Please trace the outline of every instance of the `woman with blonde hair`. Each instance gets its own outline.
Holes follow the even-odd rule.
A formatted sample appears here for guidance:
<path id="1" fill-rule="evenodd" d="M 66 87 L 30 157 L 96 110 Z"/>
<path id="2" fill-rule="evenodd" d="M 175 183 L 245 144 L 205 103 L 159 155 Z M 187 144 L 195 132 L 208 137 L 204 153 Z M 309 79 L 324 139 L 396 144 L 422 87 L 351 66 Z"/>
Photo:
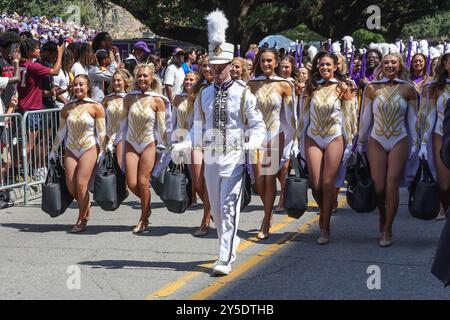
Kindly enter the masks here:
<path id="1" fill-rule="evenodd" d="M 248 68 L 247 69 L 248 64 L 247 64 L 246 60 L 240 57 L 237 57 L 233 59 L 231 67 L 230 74 L 233 80 L 237 81 L 241 81 L 244 85 L 245 84 L 250 80 L 250 72 Z"/>
<path id="2" fill-rule="evenodd" d="M 368 158 L 376 195 L 379 214 L 379 230 L 381 234 L 378 246 L 387 247 L 391 245 L 393 222 L 398 209 L 400 184 L 405 177 L 405 170 L 408 159 L 414 160 L 418 149 L 418 128 L 417 124 L 418 98 L 415 88 L 408 80 L 408 71 L 403 62 L 401 55 L 392 52 L 383 57 L 380 66 L 379 80 L 373 82 L 366 86 L 363 96 L 363 103 L 359 133 L 358 152 L 363 152 L 365 143 L 367 146 Z"/>
<path id="3" fill-rule="evenodd" d="M 124 133 L 125 143 L 125 163 L 127 184 L 129 188 L 141 201 L 141 216 L 137 225 L 134 229 L 132 233 L 141 233 L 147 230 L 151 210 L 149 181 L 154 167 L 156 156 L 156 140 L 166 146 L 168 145 L 170 130 L 170 122 L 166 110 L 169 109 L 170 104 L 167 98 L 159 94 L 162 85 L 156 79 L 154 67 L 152 64 L 141 64 L 136 67 L 135 90 L 126 95 L 123 100 L 124 115 L 122 120 L 123 124 L 121 126 Z"/>
<path id="4" fill-rule="evenodd" d="M 106 119 L 107 149 L 111 151 L 115 151 L 120 168 L 123 170 L 124 168 L 123 164 L 124 160 L 124 145 L 123 143 L 125 131 L 119 127 L 126 123 L 126 114 L 123 105 L 123 100 L 127 93 L 131 90 L 133 83 L 133 78 L 127 69 L 118 69 L 113 75 L 110 87 L 111 94 L 107 95 L 104 99 L 102 103 L 105 109 Z"/>
<path id="5" fill-rule="evenodd" d="M 90 204 L 88 186 L 90 179 L 92 178 L 97 159 L 101 159 L 106 146 L 105 113 L 102 105 L 96 102 L 90 98 L 90 81 L 87 75 L 79 75 L 74 78 L 72 89 L 74 98 L 67 104 L 63 108 L 61 112 L 60 125 L 49 158 L 55 161 L 59 146 L 65 141 L 64 157 L 64 161 L 67 187 L 70 193 L 77 201 L 79 205 L 79 215 L 76 223 L 70 232 L 78 233 L 84 230 L 90 217 Z"/>

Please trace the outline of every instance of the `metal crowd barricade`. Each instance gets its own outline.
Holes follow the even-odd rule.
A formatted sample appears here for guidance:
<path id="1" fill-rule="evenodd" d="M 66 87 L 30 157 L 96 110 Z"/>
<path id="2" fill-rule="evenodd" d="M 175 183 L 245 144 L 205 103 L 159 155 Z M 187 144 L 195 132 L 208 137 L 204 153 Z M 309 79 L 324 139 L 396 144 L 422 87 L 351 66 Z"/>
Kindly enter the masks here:
<path id="1" fill-rule="evenodd" d="M 22 137 L 21 136 L 21 129 L 23 118 L 21 114 L 15 113 L 7 114 L 0 115 L 0 161 L 1 165 L 0 176 L 0 191 L 20 187 L 25 187 L 27 182 L 23 165 L 23 152 L 21 144 Z"/>
<path id="2" fill-rule="evenodd" d="M 24 173 L 25 177 L 24 196 L 24 204 L 28 204 L 29 194 L 29 187 L 36 187 L 44 183 L 47 175 L 48 157 L 59 126 L 60 109 L 47 109 L 43 110 L 31 111 L 25 113 L 22 119 L 22 141 L 24 141 L 23 153 Z"/>

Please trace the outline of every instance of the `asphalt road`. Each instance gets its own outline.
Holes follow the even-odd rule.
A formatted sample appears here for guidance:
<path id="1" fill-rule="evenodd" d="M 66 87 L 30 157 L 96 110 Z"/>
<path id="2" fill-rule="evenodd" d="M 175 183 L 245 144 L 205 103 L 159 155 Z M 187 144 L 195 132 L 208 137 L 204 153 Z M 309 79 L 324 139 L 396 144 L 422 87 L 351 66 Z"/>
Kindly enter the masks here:
<path id="1" fill-rule="evenodd" d="M 205 239 L 191 236 L 201 221 L 202 213 L 201 207 L 182 214 L 171 213 L 166 210 L 157 196 L 153 195 L 153 210 L 149 232 L 134 236 L 131 231 L 139 216 L 139 203 L 132 196 L 115 212 L 104 212 L 94 204 L 92 218 L 85 232 L 78 234 L 68 233 L 77 217 L 76 204 L 60 217 L 52 219 L 40 210 L 40 201 L 35 201 L 26 207 L 18 206 L 0 211 L 0 299 L 231 299 L 446 299 L 450 299 L 450 289 L 446 288 L 431 274 L 430 270 L 443 222 L 414 220 L 408 213 L 406 192 L 402 191 L 401 204 L 394 226 L 393 246 L 386 248 L 378 247 L 378 219 L 376 213 L 360 214 L 353 212 L 346 206 L 342 193 L 340 197 L 342 207 L 333 215 L 331 241 L 326 247 L 315 244 L 318 233 L 318 221 L 317 208 L 312 207 L 300 220 L 289 219 L 285 214 L 274 214 L 272 236 L 267 240 L 257 241 L 255 237 L 263 216 L 260 198 L 253 195 L 251 206 L 241 216 L 239 235 L 242 239 L 237 260 L 230 275 L 221 278 L 211 276 L 211 263 L 217 259 L 218 243 L 214 227 Z"/>

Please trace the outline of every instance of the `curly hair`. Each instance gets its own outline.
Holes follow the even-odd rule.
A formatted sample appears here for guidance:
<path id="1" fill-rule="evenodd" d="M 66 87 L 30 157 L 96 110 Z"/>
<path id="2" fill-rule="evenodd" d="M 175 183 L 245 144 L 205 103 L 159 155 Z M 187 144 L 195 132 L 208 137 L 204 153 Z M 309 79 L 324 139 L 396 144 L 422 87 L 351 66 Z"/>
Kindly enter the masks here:
<path id="1" fill-rule="evenodd" d="M 320 51 L 314 58 L 312 64 L 311 76 L 308 81 L 306 87 L 306 91 L 310 96 L 317 89 L 318 85 L 318 81 L 322 78 L 319 71 L 318 65 L 321 59 L 326 57 L 330 58 L 334 61 L 334 65 L 337 66 L 338 64 L 338 57 L 325 51 Z M 334 77 L 338 80 L 340 84 L 344 83 L 351 88 L 352 84 L 351 81 L 347 79 L 345 75 L 336 70 L 334 73 Z"/>
<path id="2" fill-rule="evenodd" d="M 19 43 L 21 39 L 19 35 L 15 32 L 11 31 L 8 31 L 0 35 L 0 47 L 5 49 L 6 48 L 14 43 Z"/>

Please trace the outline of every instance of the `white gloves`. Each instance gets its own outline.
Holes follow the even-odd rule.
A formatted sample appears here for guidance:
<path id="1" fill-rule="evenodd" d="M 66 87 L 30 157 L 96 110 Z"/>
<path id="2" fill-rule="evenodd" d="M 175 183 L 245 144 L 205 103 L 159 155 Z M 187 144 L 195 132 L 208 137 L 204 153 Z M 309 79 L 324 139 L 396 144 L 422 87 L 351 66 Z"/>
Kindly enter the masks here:
<path id="1" fill-rule="evenodd" d="M 112 153 L 114 152 L 114 145 L 112 143 L 108 143 L 106 147 L 106 150 Z"/>
<path id="2" fill-rule="evenodd" d="M 292 148 L 291 146 L 290 154 L 294 156 L 295 158 L 300 152 L 300 151 L 298 143 L 293 143 Z"/>
<path id="3" fill-rule="evenodd" d="M 410 152 L 409 159 L 413 159 L 416 155 L 418 150 L 418 148 L 416 144 L 415 143 L 412 147 Z"/>
<path id="4" fill-rule="evenodd" d="M 352 148 L 353 148 L 352 144 L 348 144 L 345 149 L 344 152 L 342 160 L 342 164 L 343 163 L 345 164 L 349 159 L 352 154 Z"/>
<path id="5" fill-rule="evenodd" d="M 428 156 L 427 145 L 426 143 L 421 143 L 421 144 L 418 156 L 419 156 L 419 160 L 420 159 L 428 160 Z"/>
<path id="6" fill-rule="evenodd" d="M 98 164 L 100 164 L 102 161 L 104 157 L 104 154 L 101 150 L 98 156 L 97 163 Z"/>

